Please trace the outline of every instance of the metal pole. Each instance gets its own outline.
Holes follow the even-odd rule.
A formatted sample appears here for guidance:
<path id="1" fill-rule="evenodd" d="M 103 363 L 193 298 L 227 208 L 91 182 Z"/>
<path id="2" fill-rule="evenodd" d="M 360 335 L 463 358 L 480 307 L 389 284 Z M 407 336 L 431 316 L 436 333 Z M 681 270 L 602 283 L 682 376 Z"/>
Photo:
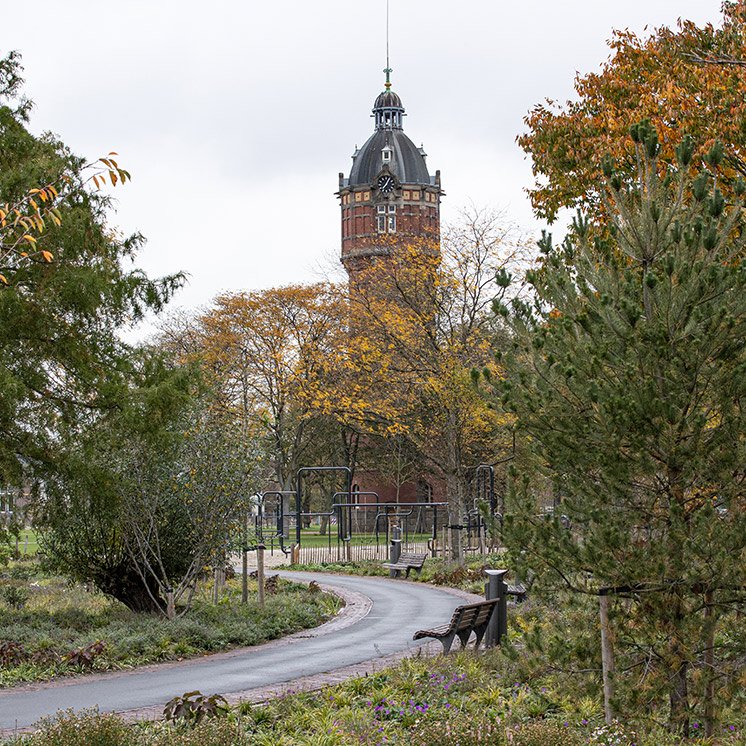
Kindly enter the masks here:
<path id="1" fill-rule="evenodd" d="M 497 609 L 490 619 L 485 637 L 485 647 L 493 647 L 499 644 L 502 636 L 507 634 L 507 586 L 503 579 L 507 573 L 507 569 L 488 570 L 484 571 L 488 579 L 485 589 L 486 600 L 498 599 Z"/>
<path id="2" fill-rule="evenodd" d="M 301 506 L 302 484 L 302 475 L 303 469 L 300 469 L 297 474 L 296 495 L 296 545 L 300 548 L 301 540 L 301 513 L 302 511 Z"/>
<path id="3" fill-rule="evenodd" d="M 401 537 L 400 539 L 401 532 L 400 528 L 394 526 L 391 531 L 390 555 L 389 560 L 392 565 L 398 562 L 401 555 Z M 397 577 L 397 570 L 390 570 L 390 577 Z"/>
<path id="4" fill-rule="evenodd" d="M 257 545 L 257 571 L 258 593 L 258 603 L 260 608 L 264 608 L 265 602 L 265 586 L 264 563 L 264 552 L 265 548 L 264 544 L 261 543 Z"/>

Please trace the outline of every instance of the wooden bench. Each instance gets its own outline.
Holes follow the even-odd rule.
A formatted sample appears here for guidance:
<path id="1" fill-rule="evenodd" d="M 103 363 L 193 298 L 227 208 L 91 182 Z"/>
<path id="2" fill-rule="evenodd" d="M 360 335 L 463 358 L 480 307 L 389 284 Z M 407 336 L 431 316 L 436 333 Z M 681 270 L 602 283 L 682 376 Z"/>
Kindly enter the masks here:
<path id="1" fill-rule="evenodd" d="M 507 585 L 507 595 L 510 595 L 516 597 L 516 601 L 520 603 L 526 600 L 527 594 L 527 588 L 521 583 L 515 585 Z"/>
<path id="2" fill-rule="evenodd" d="M 402 553 L 396 563 L 383 563 L 384 568 L 395 571 L 395 577 L 399 577 L 402 570 L 405 571 L 405 577 L 409 577 L 410 570 L 416 570 L 418 575 L 421 571 L 428 553 Z"/>
<path id="3" fill-rule="evenodd" d="M 458 606 L 454 611 L 450 623 L 426 630 L 417 631 L 413 636 L 414 640 L 430 637 L 437 639 L 442 643 L 444 655 L 448 653 L 455 637 L 458 636 L 463 650 L 466 645 L 473 631 L 476 635 L 476 642 L 475 649 L 479 647 L 486 631 L 490 620 L 497 607 L 498 600 L 494 599 Z"/>

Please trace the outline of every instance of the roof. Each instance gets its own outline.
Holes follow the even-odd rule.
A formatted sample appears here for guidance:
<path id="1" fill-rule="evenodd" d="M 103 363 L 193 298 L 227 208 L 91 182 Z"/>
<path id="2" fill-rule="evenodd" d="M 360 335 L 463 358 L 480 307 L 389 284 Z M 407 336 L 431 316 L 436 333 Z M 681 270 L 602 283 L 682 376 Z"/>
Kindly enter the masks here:
<path id="1" fill-rule="evenodd" d="M 374 104 L 375 132 L 353 156 L 353 164 L 347 184 L 351 186 L 371 184 L 385 165 L 393 173 L 400 183 L 430 185 L 431 181 L 426 164 L 424 151 L 416 146 L 403 131 L 403 119 L 405 111 L 399 95 L 388 89 L 378 95 Z M 391 159 L 384 162 L 382 152 L 387 145 L 391 150 Z"/>
<path id="2" fill-rule="evenodd" d="M 391 149 L 391 160 L 386 163 L 391 173 L 393 173 L 400 183 L 430 185 L 431 181 L 423 154 L 401 129 L 378 129 L 353 156 L 353 164 L 349 179 L 349 186 L 371 184 L 384 166 L 382 150 L 387 144 Z"/>

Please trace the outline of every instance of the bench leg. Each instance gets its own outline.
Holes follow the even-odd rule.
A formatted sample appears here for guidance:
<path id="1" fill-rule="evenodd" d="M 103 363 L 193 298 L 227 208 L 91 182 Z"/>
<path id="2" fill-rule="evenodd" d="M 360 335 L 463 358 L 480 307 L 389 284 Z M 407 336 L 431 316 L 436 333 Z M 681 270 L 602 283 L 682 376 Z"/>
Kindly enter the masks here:
<path id="1" fill-rule="evenodd" d="M 468 642 L 469 638 L 471 634 L 471 630 L 467 630 L 457 633 L 461 643 L 461 648 L 464 649 Z"/>
<path id="2" fill-rule="evenodd" d="M 486 632 L 487 626 L 486 625 L 473 629 L 476 635 L 475 650 L 478 650 Z"/>
<path id="3" fill-rule="evenodd" d="M 449 653 L 456 633 L 451 633 L 445 637 L 440 638 L 440 642 L 442 643 L 443 647 L 443 654 L 445 655 Z"/>

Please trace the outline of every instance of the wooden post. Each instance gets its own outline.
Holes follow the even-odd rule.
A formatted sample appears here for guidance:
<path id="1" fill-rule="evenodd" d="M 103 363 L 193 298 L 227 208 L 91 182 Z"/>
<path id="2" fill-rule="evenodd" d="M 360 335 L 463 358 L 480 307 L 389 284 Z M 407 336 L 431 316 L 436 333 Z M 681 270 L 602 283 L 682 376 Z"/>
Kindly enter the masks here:
<path id="1" fill-rule="evenodd" d="M 214 584 L 213 603 L 216 604 L 219 602 L 220 594 L 225 578 L 225 571 L 221 569 L 215 569 L 214 574 Z"/>
<path id="2" fill-rule="evenodd" d="M 705 736 L 710 737 L 714 736 L 716 727 L 715 693 L 715 660 L 714 656 L 715 636 L 715 629 L 712 606 L 713 598 L 712 590 L 707 589 L 704 596 L 705 606 L 704 614 L 706 620 L 705 624 L 706 646 L 704 652 L 705 675 L 704 718 L 704 730 Z"/>
<path id="3" fill-rule="evenodd" d="M 454 548 L 454 552 L 456 560 L 459 565 L 464 565 L 464 556 L 465 554 L 462 542 L 462 530 L 457 528 L 453 530 L 455 534 Z"/>
<path id="4" fill-rule="evenodd" d="M 167 604 L 166 615 L 169 620 L 173 620 L 176 617 L 175 610 L 174 594 L 171 587 L 166 588 L 166 598 Z"/>
<path id="5" fill-rule="evenodd" d="M 246 545 L 242 549 L 242 604 L 248 603 L 248 551 Z"/>
<path id="6" fill-rule="evenodd" d="M 264 552 L 265 548 L 264 544 L 261 543 L 257 545 L 257 571 L 258 593 L 258 603 L 260 608 L 264 608 L 265 602 L 265 586 L 264 563 Z"/>
<path id="7" fill-rule="evenodd" d="M 244 522 L 243 531 L 242 554 L 242 604 L 248 604 L 248 545 L 249 523 L 248 515 Z"/>
<path id="8" fill-rule="evenodd" d="M 602 670 L 605 723 L 611 726 L 613 719 L 613 711 L 611 701 L 614 695 L 613 679 L 614 671 L 614 657 L 608 617 L 608 597 L 606 589 L 602 589 L 599 599 L 601 638 Z"/>

